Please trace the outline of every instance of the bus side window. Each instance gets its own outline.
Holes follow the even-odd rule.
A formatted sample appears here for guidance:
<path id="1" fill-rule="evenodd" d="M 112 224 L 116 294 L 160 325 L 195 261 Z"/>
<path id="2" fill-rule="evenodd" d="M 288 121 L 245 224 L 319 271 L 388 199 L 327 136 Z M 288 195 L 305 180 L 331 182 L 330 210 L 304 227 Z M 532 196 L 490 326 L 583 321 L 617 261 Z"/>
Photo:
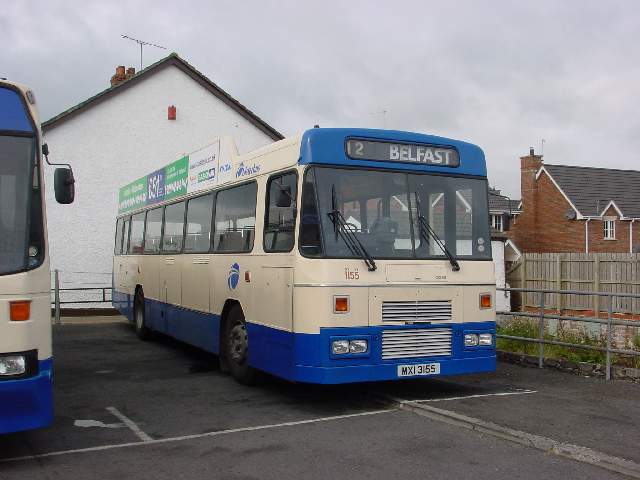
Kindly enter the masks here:
<path id="1" fill-rule="evenodd" d="M 321 233 L 320 218 L 316 200 L 315 183 L 313 171 L 309 171 L 305 176 L 303 185 L 301 202 L 302 206 L 301 215 L 301 226 L 299 243 L 301 254 L 309 256 L 317 256 L 322 255 Z"/>
<path id="2" fill-rule="evenodd" d="M 131 217 L 130 217 L 123 219 L 123 234 L 122 253 L 124 254 L 128 254 L 129 234 L 131 220 Z"/>
<path id="3" fill-rule="evenodd" d="M 218 192 L 216 198 L 214 245 L 214 252 L 250 252 L 253 248 L 255 232 L 255 223 L 257 188 L 257 182 L 250 183 Z"/>
<path id="4" fill-rule="evenodd" d="M 162 252 L 172 254 L 181 252 L 182 248 L 184 231 L 185 215 L 185 201 L 165 206 L 164 225 L 162 240 Z"/>
<path id="5" fill-rule="evenodd" d="M 297 209 L 296 203 L 297 193 L 297 176 L 294 172 L 273 177 L 268 181 L 265 215 L 264 238 L 263 240 L 265 252 L 287 252 L 291 251 L 294 245 L 295 237 L 295 225 Z"/>
<path id="6" fill-rule="evenodd" d="M 121 255 L 122 253 L 123 228 L 123 219 L 121 218 L 117 220 L 116 226 L 115 241 L 114 251 L 114 255 Z"/>
<path id="7" fill-rule="evenodd" d="M 214 194 L 212 193 L 199 197 L 193 198 L 188 201 L 187 211 L 186 234 L 184 249 L 184 253 L 204 253 L 209 252 L 211 240 L 211 227 L 213 207 L 213 200 Z"/>
<path id="8" fill-rule="evenodd" d="M 147 213 L 145 225 L 145 232 L 144 253 L 151 253 L 149 254 L 159 253 L 160 249 L 161 228 L 162 226 L 163 209 L 161 207 L 148 211 Z"/>
<path id="9" fill-rule="evenodd" d="M 143 246 L 144 223 L 145 221 L 145 213 L 141 212 L 133 216 L 131 222 L 131 230 L 129 244 L 129 248 L 128 253 L 133 254 L 142 254 Z"/>

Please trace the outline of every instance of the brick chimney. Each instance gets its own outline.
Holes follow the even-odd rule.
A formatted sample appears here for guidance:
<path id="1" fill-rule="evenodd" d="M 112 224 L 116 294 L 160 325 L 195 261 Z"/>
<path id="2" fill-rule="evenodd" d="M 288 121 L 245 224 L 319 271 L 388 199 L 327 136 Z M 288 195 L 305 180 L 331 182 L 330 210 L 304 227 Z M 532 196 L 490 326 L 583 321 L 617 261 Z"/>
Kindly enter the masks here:
<path id="1" fill-rule="evenodd" d="M 134 76 L 136 72 L 134 67 L 128 67 L 126 71 L 126 72 L 125 76 L 127 80 Z"/>
<path id="2" fill-rule="evenodd" d="M 117 66 L 116 69 L 115 73 L 111 78 L 110 82 L 111 86 L 115 86 L 125 81 L 126 79 L 125 66 Z"/>
<path id="3" fill-rule="evenodd" d="M 537 197 L 537 186 L 536 175 L 543 163 L 542 155 L 536 155 L 532 146 L 528 156 L 524 156 L 520 158 L 521 177 L 521 190 L 522 212 L 518 221 L 518 227 L 519 237 L 517 240 L 526 252 L 535 249 L 535 232 L 538 224 Z"/>

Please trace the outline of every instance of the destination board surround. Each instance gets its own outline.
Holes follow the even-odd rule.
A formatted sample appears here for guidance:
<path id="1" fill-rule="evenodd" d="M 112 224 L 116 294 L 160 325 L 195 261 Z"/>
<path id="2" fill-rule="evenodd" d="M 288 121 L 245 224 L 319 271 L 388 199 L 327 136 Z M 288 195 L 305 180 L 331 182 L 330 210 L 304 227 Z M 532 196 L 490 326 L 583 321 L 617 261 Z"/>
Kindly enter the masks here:
<path id="1" fill-rule="evenodd" d="M 378 141 L 359 139 L 348 139 L 345 146 L 347 156 L 354 159 L 394 162 L 404 162 L 425 164 L 437 166 L 458 167 L 460 163 L 459 155 L 456 149 L 448 147 L 427 144 L 411 143 L 401 143 Z"/>

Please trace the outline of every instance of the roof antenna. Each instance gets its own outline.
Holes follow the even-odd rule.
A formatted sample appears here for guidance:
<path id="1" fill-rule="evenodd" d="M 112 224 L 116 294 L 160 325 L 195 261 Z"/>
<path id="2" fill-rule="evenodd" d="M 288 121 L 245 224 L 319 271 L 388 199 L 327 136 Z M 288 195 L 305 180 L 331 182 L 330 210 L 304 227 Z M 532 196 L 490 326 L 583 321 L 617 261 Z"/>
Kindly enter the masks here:
<path id="1" fill-rule="evenodd" d="M 166 49 L 166 47 L 148 42 L 133 38 L 126 35 L 121 35 L 122 38 L 130 40 L 135 42 L 139 44 L 140 48 L 140 70 L 144 69 L 143 68 L 142 53 L 143 49 L 143 45 L 151 46 L 162 49 Z"/>
<path id="2" fill-rule="evenodd" d="M 541 156 L 544 155 L 544 148 L 545 140 L 543 137 L 541 140 Z"/>

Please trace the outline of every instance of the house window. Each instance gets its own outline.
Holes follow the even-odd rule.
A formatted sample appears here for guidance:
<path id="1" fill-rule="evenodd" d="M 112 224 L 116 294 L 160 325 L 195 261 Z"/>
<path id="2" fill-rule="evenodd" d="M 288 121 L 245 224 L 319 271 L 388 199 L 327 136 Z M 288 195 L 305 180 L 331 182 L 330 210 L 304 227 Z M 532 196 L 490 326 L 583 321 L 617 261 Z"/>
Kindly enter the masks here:
<path id="1" fill-rule="evenodd" d="M 499 214 L 497 215 L 491 215 L 491 227 L 496 230 L 502 232 L 503 230 L 503 216 Z"/>
<path id="2" fill-rule="evenodd" d="M 604 226 L 604 239 L 615 239 L 615 221 L 613 220 L 606 220 L 603 222 Z"/>

